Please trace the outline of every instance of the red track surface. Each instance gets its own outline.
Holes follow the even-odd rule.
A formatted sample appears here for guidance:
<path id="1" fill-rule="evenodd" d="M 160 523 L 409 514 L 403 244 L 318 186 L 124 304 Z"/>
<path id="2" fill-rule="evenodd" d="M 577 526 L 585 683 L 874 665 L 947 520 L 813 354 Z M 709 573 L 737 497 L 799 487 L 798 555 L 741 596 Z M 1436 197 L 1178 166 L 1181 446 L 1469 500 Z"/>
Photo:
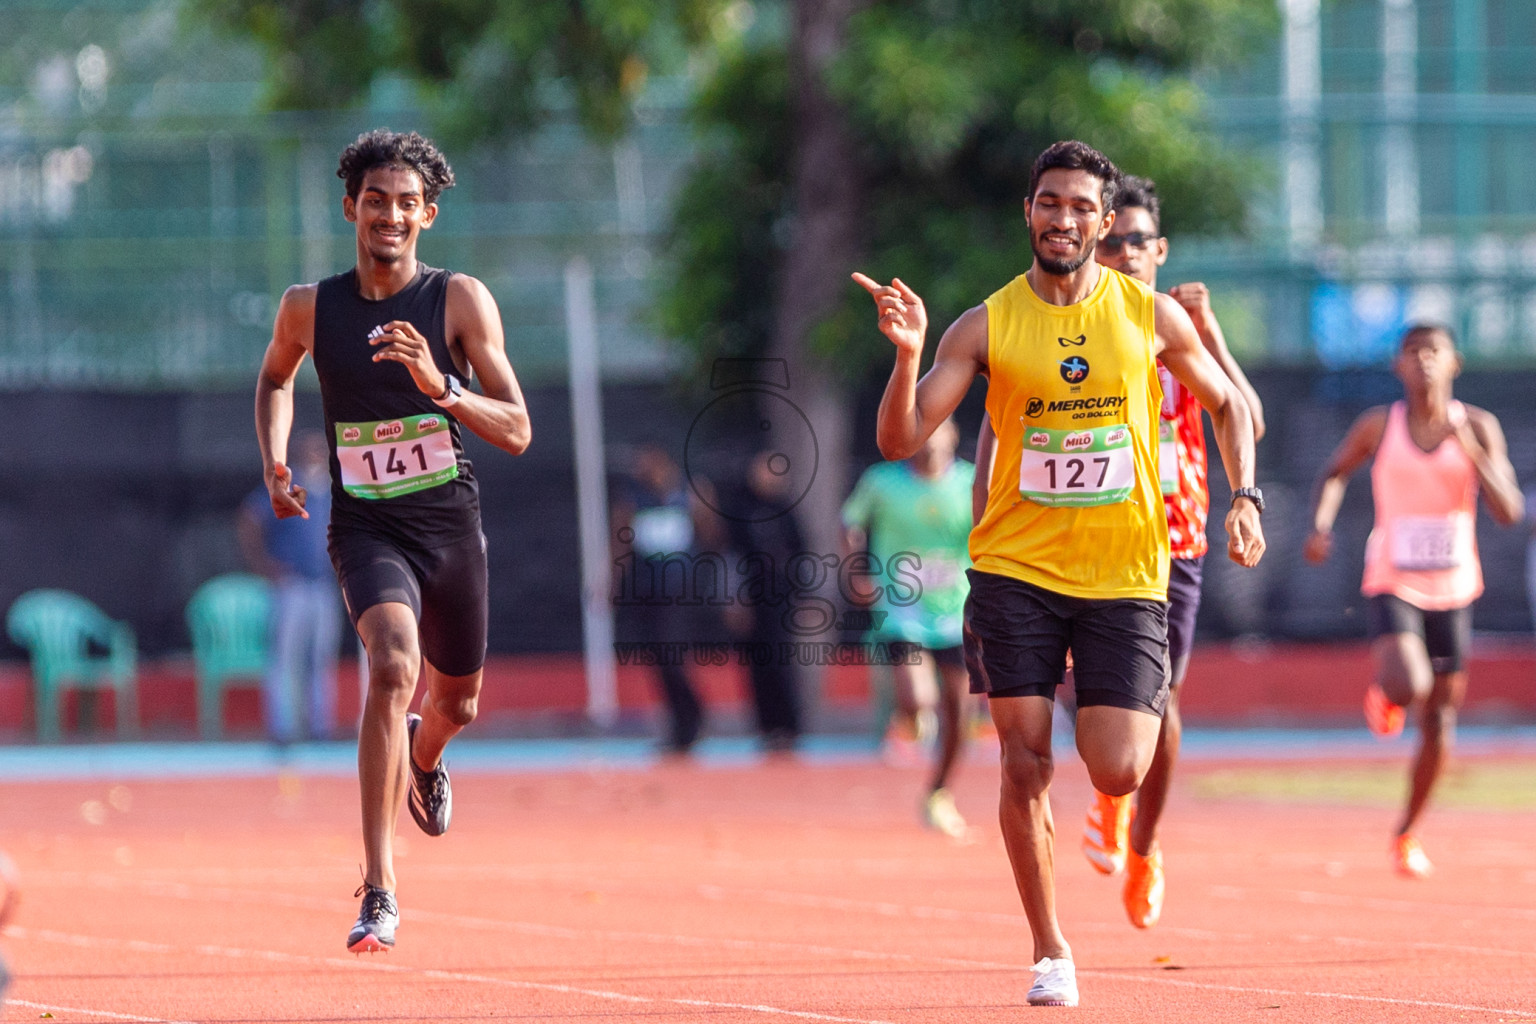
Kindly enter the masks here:
<path id="1" fill-rule="evenodd" d="M 1083 1005 L 1075 1011 L 1024 1006 L 1030 949 L 995 822 L 996 767 L 981 757 L 964 768 L 959 803 L 980 830 L 980 842 L 962 848 L 916 827 L 917 774 L 877 767 L 662 768 L 648 773 L 572 773 L 458 778 L 454 831 L 429 841 L 402 815 L 401 928 L 395 952 L 356 960 L 342 949 L 357 907 L 355 782 L 296 778 L 216 782 L 56 783 L 6 786 L 0 836 L 24 872 L 24 906 L 3 946 L 17 974 L 8 1019 L 72 1021 L 462 1021 L 498 1018 L 652 1022 L 925 1021 L 983 1022 L 1066 1017 L 1080 1021 L 1488 1021 L 1536 1019 L 1536 823 L 1529 815 L 1437 810 L 1423 836 L 1439 873 L 1417 884 L 1392 876 L 1385 857 L 1392 810 L 1207 801 L 1177 789 L 1164 832 L 1170 896 L 1162 924 L 1148 933 L 1132 930 L 1120 911 L 1118 882 L 1095 875 L 1075 849 L 1087 790 L 1080 764 L 1063 760 L 1055 789 L 1060 911 L 1079 966 Z M 1190 765 L 1185 779 L 1219 765 Z"/>

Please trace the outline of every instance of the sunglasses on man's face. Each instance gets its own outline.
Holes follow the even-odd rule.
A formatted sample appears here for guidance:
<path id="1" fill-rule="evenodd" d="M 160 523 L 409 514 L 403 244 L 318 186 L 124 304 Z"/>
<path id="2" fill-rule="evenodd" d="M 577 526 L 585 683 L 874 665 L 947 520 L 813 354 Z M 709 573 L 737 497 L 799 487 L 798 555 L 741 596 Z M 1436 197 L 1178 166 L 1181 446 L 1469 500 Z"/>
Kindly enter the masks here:
<path id="1" fill-rule="evenodd" d="M 1119 253 L 1123 247 L 1128 247 L 1139 249 L 1146 249 L 1158 240 L 1159 235 L 1140 232 L 1130 232 L 1119 235 L 1111 234 L 1099 241 L 1098 245 L 1109 253 Z"/>

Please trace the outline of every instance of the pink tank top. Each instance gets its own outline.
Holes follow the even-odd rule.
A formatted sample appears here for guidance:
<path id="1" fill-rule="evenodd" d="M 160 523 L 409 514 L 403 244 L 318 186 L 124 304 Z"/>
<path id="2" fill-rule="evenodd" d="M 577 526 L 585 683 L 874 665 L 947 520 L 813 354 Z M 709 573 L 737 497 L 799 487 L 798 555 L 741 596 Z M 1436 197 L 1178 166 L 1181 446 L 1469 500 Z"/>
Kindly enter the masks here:
<path id="1" fill-rule="evenodd" d="M 1391 594 L 1427 612 L 1467 606 L 1482 593 L 1483 582 L 1476 542 L 1477 473 L 1469 456 L 1453 438 L 1447 437 L 1430 453 L 1417 447 L 1408 430 L 1406 404 L 1401 401 L 1392 404 L 1371 472 L 1375 511 L 1374 527 L 1366 543 L 1363 595 Z M 1466 418 L 1464 405 L 1453 400 L 1448 408 L 1453 421 Z"/>

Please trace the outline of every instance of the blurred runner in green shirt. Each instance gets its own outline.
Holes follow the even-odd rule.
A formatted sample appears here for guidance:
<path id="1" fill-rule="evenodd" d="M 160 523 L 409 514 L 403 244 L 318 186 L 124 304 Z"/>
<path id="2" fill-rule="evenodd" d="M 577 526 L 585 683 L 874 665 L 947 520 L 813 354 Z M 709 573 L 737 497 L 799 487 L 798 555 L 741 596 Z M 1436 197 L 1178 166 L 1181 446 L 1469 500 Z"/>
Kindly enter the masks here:
<path id="1" fill-rule="evenodd" d="M 873 622 L 869 640 L 890 650 L 897 708 L 920 736 L 922 718 L 932 719 L 937 704 L 938 742 L 936 762 L 922 809 L 927 824 L 953 838 L 964 839 L 968 829 L 946 784 L 963 742 L 963 714 L 969 688 L 962 652 L 963 609 L 967 595 L 968 539 L 972 524 L 971 495 L 974 467 L 954 456 L 959 433 L 952 420 L 939 427 L 915 455 L 904 462 L 875 464 L 864 473 L 841 511 L 850 550 L 869 550 L 872 575 L 857 586 L 873 598 L 868 606 Z"/>

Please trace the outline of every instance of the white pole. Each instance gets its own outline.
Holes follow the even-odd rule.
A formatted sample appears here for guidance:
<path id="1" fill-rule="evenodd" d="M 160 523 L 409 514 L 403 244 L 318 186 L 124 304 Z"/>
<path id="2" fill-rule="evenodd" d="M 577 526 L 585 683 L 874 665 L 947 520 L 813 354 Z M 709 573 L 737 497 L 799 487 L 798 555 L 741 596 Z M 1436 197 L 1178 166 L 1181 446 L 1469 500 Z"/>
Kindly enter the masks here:
<path id="1" fill-rule="evenodd" d="M 582 569 L 582 604 L 585 672 L 587 687 L 587 715 L 594 724 L 605 728 L 614 725 L 618 714 L 611 587 L 608 509 L 593 275 L 587 259 L 576 255 L 567 262 L 564 276 L 569 355 L 569 382 Z"/>

